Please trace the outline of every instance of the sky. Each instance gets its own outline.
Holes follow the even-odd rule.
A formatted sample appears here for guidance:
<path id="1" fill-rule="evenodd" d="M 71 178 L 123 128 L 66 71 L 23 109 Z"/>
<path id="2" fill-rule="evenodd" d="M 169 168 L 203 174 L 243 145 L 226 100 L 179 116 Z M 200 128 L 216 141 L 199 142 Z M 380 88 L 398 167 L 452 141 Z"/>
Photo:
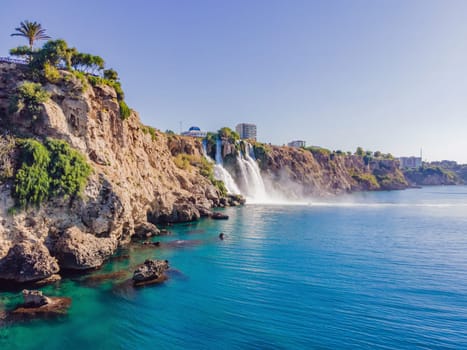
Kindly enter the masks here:
<path id="1" fill-rule="evenodd" d="M 80 51 L 99 55 L 105 59 L 106 64 L 119 72 L 128 105 L 139 112 L 142 121 L 163 131 L 169 129 L 179 132 L 194 125 L 213 132 L 224 126 L 234 128 L 238 122 L 257 123 L 259 141 L 280 145 L 298 139 L 334 150 L 354 151 L 359 145 L 368 150 L 389 152 L 397 156 L 419 155 L 422 148 L 424 161 L 450 159 L 467 164 L 467 1 L 457 0 L 176 0 L 131 1 L 83 0 L 78 1 L 56 0 L 27 1 L 23 0 L 0 0 L 0 56 L 6 56 L 10 48 L 25 44 L 24 40 L 9 35 L 25 19 L 40 22 L 52 38 L 62 38 Z"/>

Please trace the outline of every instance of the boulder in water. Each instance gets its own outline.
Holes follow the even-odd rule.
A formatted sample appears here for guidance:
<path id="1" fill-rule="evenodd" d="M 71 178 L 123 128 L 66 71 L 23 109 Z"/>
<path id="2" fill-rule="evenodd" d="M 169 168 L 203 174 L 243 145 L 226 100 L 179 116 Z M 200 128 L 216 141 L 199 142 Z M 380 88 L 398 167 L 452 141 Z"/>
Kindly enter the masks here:
<path id="1" fill-rule="evenodd" d="M 135 227 L 135 233 L 133 237 L 137 239 L 142 239 L 149 238 L 151 237 L 160 235 L 161 231 L 157 228 L 157 226 L 151 223 L 147 222 L 146 222 Z"/>
<path id="2" fill-rule="evenodd" d="M 6 318 L 9 321 L 18 321 L 41 317 L 49 317 L 65 315 L 71 303 L 71 298 L 63 297 L 48 297 L 43 295 L 41 291 L 35 290 L 23 290 L 24 303 L 20 305 L 13 310 L 7 313 Z"/>
<path id="3" fill-rule="evenodd" d="M 229 219 L 229 216 L 225 214 L 218 212 L 213 212 L 212 216 L 211 217 L 212 219 L 217 220 L 225 220 Z"/>
<path id="4" fill-rule="evenodd" d="M 169 264 L 167 260 L 156 260 L 148 259 L 134 271 L 133 282 L 135 286 L 140 286 L 148 284 L 158 283 L 163 282 L 166 278 L 165 271 L 169 268 Z"/>

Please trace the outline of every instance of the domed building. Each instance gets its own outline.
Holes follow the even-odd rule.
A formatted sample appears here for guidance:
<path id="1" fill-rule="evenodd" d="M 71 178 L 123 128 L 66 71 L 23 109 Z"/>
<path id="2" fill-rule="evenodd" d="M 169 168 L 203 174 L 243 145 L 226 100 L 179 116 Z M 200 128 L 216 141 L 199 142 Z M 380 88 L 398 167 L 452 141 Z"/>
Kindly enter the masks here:
<path id="1" fill-rule="evenodd" d="M 181 133 L 182 136 L 188 136 L 195 137 L 204 138 L 207 136 L 207 132 L 205 131 L 201 131 L 201 129 L 200 128 L 196 126 L 192 126 L 186 131 Z"/>

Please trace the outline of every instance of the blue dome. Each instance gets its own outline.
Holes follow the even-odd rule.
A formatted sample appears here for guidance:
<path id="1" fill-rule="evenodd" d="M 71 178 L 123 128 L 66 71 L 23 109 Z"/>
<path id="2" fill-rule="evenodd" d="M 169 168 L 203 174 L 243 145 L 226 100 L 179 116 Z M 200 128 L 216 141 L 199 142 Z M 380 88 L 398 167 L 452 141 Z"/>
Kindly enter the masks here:
<path id="1" fill-rule="evenodd" d="M 193 126 L 189 128 L 189 131 L 200 131 L 200 128 L 195 126 Z"/>

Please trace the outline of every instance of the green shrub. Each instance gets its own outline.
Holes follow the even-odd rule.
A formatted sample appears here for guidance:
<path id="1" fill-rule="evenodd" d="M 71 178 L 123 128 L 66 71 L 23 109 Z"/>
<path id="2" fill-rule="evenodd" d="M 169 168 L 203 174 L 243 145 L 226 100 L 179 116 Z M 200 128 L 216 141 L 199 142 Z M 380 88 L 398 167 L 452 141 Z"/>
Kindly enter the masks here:
<path id="1" fill-rule="evenodd" d="M 15 177 L 15 184 L 13 194 L 17 201 L 17 205 L 24 208 L 28 205 L 33 204 L 38 205 L 48 198 L 51 180 L 48 171 L 50 163 L 50 155 L 46 147 L 36 140 L 29 139 L 21 142 L 21 158 L 22 164 Z"/>
<path id="2" fill-rule="evenodd" d="M 157 138 L 156 129 L 150 126 L 142 126 L 142 130 L 144 134 L 148 134 L 148 132 L 151 136 L 151 138 L 153 141 L 157 140 Z"/>
<path id="3" fill-rule="evenodd" d="M 10 103 L 10 113 L 16 113 L 25 110 L 32 118 L 36 119 L 42 110 L 43 106 L 41 105 L 48 100 L 50 96 L 49 93 L 44 90 L 40 84 L 27 81 L 24 81 L 17 89 L 15 95 L 12 96 Z"/>
<path id="4" fill-rule="evenodd" d="M 328 149 L 320 147 L 314 146 L 311 146 L 304 148 L 309 151 L 316 157 L 320 157 L 329 158 L 331 154 L 331 151 Z"/>
<path id="5" fill-rule="evenodd" d="M 240 135 L 236 132 L 227 127 L 223 127 L 218 131 L 218 135 L 222 138 L 226 138 L 227 139 L 232 143 L 240 139 Z"/>
<path id="6" fill-rule="evenodd" d="M 190 155 L 184 153 L 180 153 L 174 158 L 174 162 L 177 167 L 184 170 L 188 170 L 190 169 L 190 165 L 191 159 Z"/>
<path id="7" fill-rule="evenodd" d="M 71 148 L 65 141 L 49 139 L 43 144 L 38 141 L 32 139 L 20 140 L 21 156 L 21 164 L 15 176 L 15 182 L 13 190 L 13 196 L 15 197 L 17 207 L 24 208 L 30 205 L 37 205 L 55 196 L 61 196 L 66 197 L 80 195 L 86 184 L 87 179 L 91 172 L 91 168 L 86 162 L 83 156 L 77 151 Z"/>
<path id="8" fill-rule="evenodd" d="M 223 181 L 214 179 L 213 181 L 212 179 L 212 183 L 219 189 L 220 193 L 223 197 L 227 196 L 228 192 Z"/>
<path id="9" fill-rule="evenodd" d="M 59 82 L 61 77 L 60 73 L 56 67 L 48 63 L 47 62 L 44 66 L 44 76 L 47 81 L 54 84 Z"/>
<path id="10" fill-rule="evenodd" d="M 104 78 L 108 80 L 118 81 L 119 80 L 118 73 L 113 69 L 106 69 L 108 70 L 104 70 L 103 73 Z"/>
<path id="11" fill-rule="evenodd" d="M 87 181 L 87 179 L 91 172 L 91 169 L 82 154 L 70 147 L 69 144 L 62 140 L 48 139 L 46 142 L 46 146 L 49 150 L 51 155 L 51 162 L 49 168 L 49 174 L 52 180 L 51 183 L 50 194 L 53 196 L 62 196 L 67 197 L 73 195 L 79 194 L 83 191 Z"/>
<path id="12" fill-rule="evenodd" d="M 131 110 L 125 102 L 126 101 L 120 100 L 119 103 L 120 115 L 121 119 L 125 120 L 129 118 L 131 114 Z"/>
<path id="13" fill-rule="evenodd" d="M 88 78 L 85 73 L 78 71 L 74 70 L 76 71 L 72 71 L 73 76 L 77 78 L 81 83 L 82 86 L 81 91 L 84 92 L 88 88 L 89 84 L 90 83 Z"/>
<path id="14" fill-rule="evenodd" d="M 359 173 L 352 171 L 350 173 L 351 177 L 359 183 L 364 185 L 369 188 L 376 188 L 374 189 L 380 188 L 380 186 L 376 178 L 373 174 L 367 173 Z"/>

